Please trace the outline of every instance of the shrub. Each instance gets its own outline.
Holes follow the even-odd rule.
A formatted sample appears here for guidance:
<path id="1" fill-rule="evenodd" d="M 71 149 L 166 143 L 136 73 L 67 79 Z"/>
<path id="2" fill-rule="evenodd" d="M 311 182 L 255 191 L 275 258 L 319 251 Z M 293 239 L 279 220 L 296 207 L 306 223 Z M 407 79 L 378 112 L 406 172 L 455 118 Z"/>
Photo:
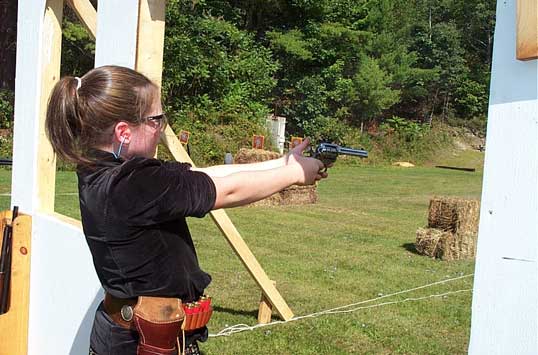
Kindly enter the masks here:
<path id="1" fill-rule="evenodd" d="M 14 112 L 14 92 L 8 90 L 0 89 L 0 129 L 10 129 L 12 128 Z"/>

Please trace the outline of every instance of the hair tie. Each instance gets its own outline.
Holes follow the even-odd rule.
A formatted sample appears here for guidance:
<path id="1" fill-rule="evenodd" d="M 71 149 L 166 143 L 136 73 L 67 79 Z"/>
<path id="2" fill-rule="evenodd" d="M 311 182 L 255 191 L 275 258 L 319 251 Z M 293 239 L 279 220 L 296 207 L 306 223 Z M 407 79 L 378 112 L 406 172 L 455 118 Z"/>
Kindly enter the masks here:
<path id="1" fill-rule="evenodd" d="M 74 78 L 77 80 L 77 85 L 76 89 L 78 92 L 78 88 L 79 90 L 82 84 L 82 82 L 81 78 L 77 77 Z"/>

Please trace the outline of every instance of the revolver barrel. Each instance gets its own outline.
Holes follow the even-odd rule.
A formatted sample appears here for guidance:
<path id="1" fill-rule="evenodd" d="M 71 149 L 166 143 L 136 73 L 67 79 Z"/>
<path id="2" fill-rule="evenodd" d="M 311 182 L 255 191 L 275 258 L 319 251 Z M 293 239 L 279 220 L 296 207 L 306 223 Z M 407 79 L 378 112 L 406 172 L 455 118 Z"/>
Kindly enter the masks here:
<path id="1" fill-rule="evenodd" d="M 363 158 L 367 158 L 368 156 L 368 152 L 365 150 L 359 149 L 355 149 L 344 147 L 342 147 L 338 146 L 338 153 L 340 154 L 353 156 L 357 156 Z"/>

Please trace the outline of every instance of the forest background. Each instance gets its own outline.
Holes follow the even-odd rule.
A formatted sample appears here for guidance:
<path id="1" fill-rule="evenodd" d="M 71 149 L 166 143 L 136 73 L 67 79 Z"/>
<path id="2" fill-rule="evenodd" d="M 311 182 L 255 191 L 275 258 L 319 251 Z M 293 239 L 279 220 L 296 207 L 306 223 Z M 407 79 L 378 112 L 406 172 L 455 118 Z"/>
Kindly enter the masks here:
<path id="1" fill-rule="evenodd" d="M 221 163 L 225 153 L 249 146 L 253 134 L 266 134 L 265 121 L 270 114 L 287 118 L 286 136 L 309 136 L 315 141 L 328 141 L 371 151 L 371 163 L 406 159 L 420 164 L 452 144 L 454 136 L 463 130 L 479 137 L 485 136 L 496 0 L 238 0 L 222 1 L 200 0 L 169 0 L 167 5 L 163 81 L 163 101 L 170 123 L 176 132 L 187 130 L 191 132 L 190 146 L 192 158 L 200 164 Z M 16 0 L 0 11 L 2 59 L 0 98 L 0 127 L 10 133 L 13 123 L 14 84 L 14 57 L 16 45 Z M 62 75 L 81 76 L 93 67 L 95 44 L 74 14 L 66 6 L 63 30 Z M 11 156 L 11 136 L 7 133 L 0 138 L 0 156 Z"/>

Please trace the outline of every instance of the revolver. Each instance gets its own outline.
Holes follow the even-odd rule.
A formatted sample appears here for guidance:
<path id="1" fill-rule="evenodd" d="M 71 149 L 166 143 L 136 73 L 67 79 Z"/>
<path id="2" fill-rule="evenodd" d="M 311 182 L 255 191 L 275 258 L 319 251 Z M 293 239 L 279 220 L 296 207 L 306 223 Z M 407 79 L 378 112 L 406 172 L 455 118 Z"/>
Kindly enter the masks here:
<path id="1" fill-rule="evenodd" d="M 345 155 L 356 156 L 362 158 L 367 158 L 369 153 L 365 150 L 359 149 L 354 149 L 340 146 L 336 144 L 328 143 L 320 143 L 314 150 L 310 149 L 310 156 L 319 160 L 322 161 L 325 166 L 325 171 L 329 165 L 335 162 L 339 154 Z"/>

